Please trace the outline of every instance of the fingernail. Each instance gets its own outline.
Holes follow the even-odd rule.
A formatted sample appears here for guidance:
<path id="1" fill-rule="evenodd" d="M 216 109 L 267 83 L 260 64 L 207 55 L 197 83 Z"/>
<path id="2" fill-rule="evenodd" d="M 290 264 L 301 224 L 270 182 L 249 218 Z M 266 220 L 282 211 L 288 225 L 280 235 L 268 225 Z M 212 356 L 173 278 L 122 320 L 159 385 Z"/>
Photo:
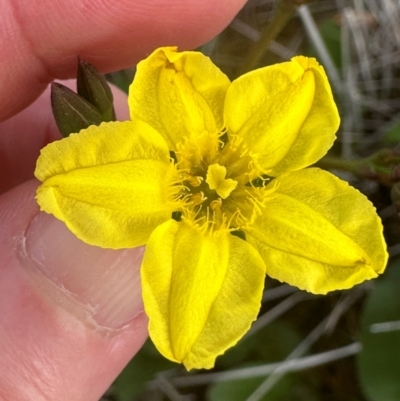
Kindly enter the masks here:
<path id="1" fill-rule="evenodd" d="M 143 311 L 140 283 L 140 266 L 143 254 L 143 248 L 120 250 L 104 249 L 88 245 L 77 238 L 69 231 L 63 223 L 52 216 L 41 212 L 34 217 L 27 230 L 25 241 L 25 249 L 29 262 L 24 264 L 27 268 L 36 270 L 48 280 L 55 284 L 62 294 L 75 300 L 85 309 L 84 315 L 92 319 L 100 326 L 113 329 L 120 328 L 126 325 Z"/>

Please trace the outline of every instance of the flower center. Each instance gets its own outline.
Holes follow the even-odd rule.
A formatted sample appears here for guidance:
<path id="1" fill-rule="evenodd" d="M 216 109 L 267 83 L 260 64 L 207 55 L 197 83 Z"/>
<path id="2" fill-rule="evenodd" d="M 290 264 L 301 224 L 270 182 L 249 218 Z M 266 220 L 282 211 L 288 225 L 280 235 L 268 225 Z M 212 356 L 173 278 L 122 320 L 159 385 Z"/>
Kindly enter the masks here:
<path id="1" fill-rule="evenodd" d="M 213 230 L 227 229 L 231 231 L 240 229 L 252 221 L 262 200 L 261 188 L 256 188 L 251 182 L 260 175 L 253 166 L 252 160 L 238 139 L 234 138 L 224 145 L 219 142 L 213 144 L 212 139 L 205 141 L 203 137 L 201 141 L 187 140 L 178 147 L 177 156 L 177 167 L 183 184 L 177 198 L 181 201 L 183 215 L 198 226 Z"/>

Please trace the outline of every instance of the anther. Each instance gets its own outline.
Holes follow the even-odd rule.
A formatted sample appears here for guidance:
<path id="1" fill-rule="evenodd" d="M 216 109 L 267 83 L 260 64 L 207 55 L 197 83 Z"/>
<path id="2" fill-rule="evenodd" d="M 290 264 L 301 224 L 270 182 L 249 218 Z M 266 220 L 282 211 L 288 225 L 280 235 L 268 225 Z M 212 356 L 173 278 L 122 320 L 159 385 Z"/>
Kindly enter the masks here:
<path id="1" fill-rule="evenodd" d="M 190 176 L 187 180 L 189 184 L 193 187 L 197 187 L 201 185 L 201 184 L 204 179 L 203 177 L 199 176 Z"/>
<path id="2" fill-rule="evenodd" d="M 210 207 L 212 211 L 216 211 L 221 209 L 222 205 L 222 199 L 220 198 L 216 199 L 218 200 L 214 200 L 210 203 Z"/>
<path id="3" fill-rule="evenodd" d="M 198 192 L 200 193 L 196 193 L 191 196 L 191 202 L 195 205 L 199 205 L 204 202 L 207 198 L 205 197 L 203 192 Z"/>

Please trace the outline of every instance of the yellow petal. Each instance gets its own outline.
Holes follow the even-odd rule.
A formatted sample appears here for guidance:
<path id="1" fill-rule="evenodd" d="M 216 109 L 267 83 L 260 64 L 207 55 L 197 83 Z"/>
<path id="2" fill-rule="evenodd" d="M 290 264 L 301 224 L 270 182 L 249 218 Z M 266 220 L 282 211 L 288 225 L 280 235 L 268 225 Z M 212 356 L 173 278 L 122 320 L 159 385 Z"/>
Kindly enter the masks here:
<path id="1" fill-rule="evenodd" d="M 62 220 L 77 237 L 90 244 L 110 248 L 132 247 L 144 244 L 155 227 L 169 219 L 173 210 L 171 187 L 171 182 L 174 171 L 169 159 L 169 151 L 163 138 L 147 124 L 139 122 L 113 122 L 90 127 L 80 133 L 53 143 L 43 149 L 37 163 L 35 176 L 44 183 L 37 190 L 37 200 L 42 210 L 55 215 L 58 219 Z"/>
<path id="2" fill-rule="evenodd" d="M 375 277 L 384 271 L 387 260 L 386 246 L 383 237 L 381 222 L 373 206 L 367 198 L 357 190 L 331 174 L 322 170 L 313 168 L 281 175 L 271 183 L 271 193 L 267 196 L 263 213 L 246 232 L 248 241 L 258 249 L 267 266 L 267 274 L 274 278 L 314 293 L 323 294 L 333 290 L 346 289 L 364 281 Z"/>
<path id="3" fill-rule="evenodd" d="M 148 123 L 164 136 L 171 150 L 176 150 L 176 144 L 182 141 L 183 137 L 207 135 L 213 134 L 217 143 L 217 135 L 223 127 L 223 109 L 225 94 L 230 82 L 228 78 L 213 64 L 209 58 L 198 52 L 178 52 L 175 47 L 157 49 L 149 57 L 138 64 L 136 75 L 130 88 L 128 101 L 132 120 L 138 118 Z"/>
<path id="4" fill-rule="evenodd" d="M 227 93 L 225 110 L 228 132 L 242 137 L 258 167 L 264 172 L 272 176 L 276 176 L 288 171 L 297 170 L 312 164 L 323 156 L 332 145 L 339 125 L 339 116 L 326 75 L 322 67 L 315 60 L 304 57 L 295 57 L 291 61 L 259 69 L 244 75 L 233 82 Z"/>
<path id="5" fill-rule="evenodd" d="M 178 223 L 172 220 L 158 227 L 151 236 L 147 246 L 142 266 L 142 287 L 145 309 L 150 319 L 149 328 L 151 338 L 161 353 L 170 360 L 182 362 L 188 370 L 195 368 L 212 368 L 216 357 L 232 346 L 243 336 L 257 316 L 260 306 L 265 274 L 265 265 L 254 248 L 244 241 L 227 233 L 203 234 L 184 220 Z"/>

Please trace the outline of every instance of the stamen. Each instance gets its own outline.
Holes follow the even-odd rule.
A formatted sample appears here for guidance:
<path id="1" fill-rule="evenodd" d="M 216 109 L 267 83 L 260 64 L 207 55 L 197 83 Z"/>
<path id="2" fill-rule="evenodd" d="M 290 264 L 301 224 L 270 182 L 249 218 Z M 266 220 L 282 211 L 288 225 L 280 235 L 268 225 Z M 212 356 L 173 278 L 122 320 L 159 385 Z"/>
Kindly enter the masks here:
<path id="1" fill-rule="evenodd" d="M 204 180 L 204 178 L 200 176 L 192 176 L 186 181 L 193 187 L 197 187 L 201 185 L 201 184 Z"/>
<path id="2" fill-rule="evenodd" d="M 220 210 L 222 207 L 222 199 L 220 198 L 216 199 L 218 200 L 214 200 L 210 203 L 210 207 L 212 211 Z"/>
<path id="3" fill-rule="evenodd" d="M 191 196 L 191 201 L 193 205 L 199 205 L 204 202 L 207 198 L 205 197 L 203 192 L 198 192 L 200 193 L 196 193 Z"/>
<path id="4" fill-rule="evenodd" d="M 230 135 L 224 130 L 218 136 L 219 143 L 211 142 L 208 134 L 195 139 L 187 138 L 179 144 L 176 152 L 178 161 L 175 166 L 179 172 L 180 183 L 178 201 L 185 204 L 173 209 L 182 211 L 182 218 L 190 222 L 197 229 L 207 234 L 236 231 L 246 228 L 261 212 L 264 207 L 263 202 L 264 192 L 267 186 L 267 179 L 254 164 L 242 139 L 236 136 Z M 261 188 L 257 188 L 254 181 L 258 177 Z"/>

